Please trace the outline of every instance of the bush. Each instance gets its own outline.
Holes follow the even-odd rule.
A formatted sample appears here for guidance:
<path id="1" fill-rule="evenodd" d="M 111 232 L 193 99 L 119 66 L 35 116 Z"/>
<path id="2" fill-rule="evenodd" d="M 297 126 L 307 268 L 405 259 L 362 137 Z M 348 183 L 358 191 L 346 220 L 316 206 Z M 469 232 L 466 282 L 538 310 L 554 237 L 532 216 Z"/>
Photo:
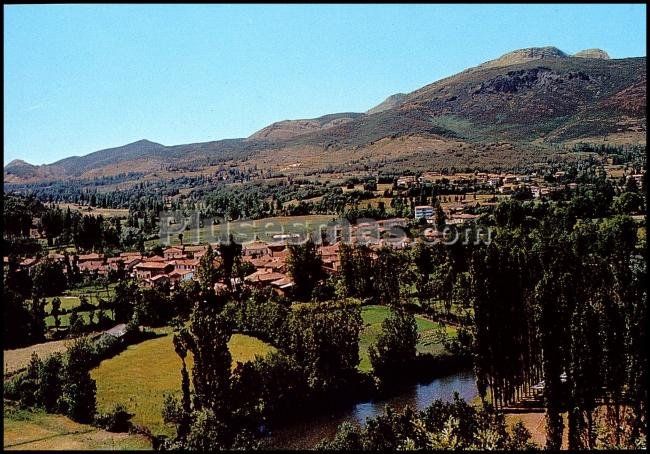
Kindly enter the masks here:
<path id="1" fill-rule="evenodd" d="M 131 418 L 135 415 L 128 412 L 125 405 L 117 403 L 106 413 L 98 415 L 95 421 L 95 425 L 104 429 L 110 432 L 128 432 L 132 427 Z"/>

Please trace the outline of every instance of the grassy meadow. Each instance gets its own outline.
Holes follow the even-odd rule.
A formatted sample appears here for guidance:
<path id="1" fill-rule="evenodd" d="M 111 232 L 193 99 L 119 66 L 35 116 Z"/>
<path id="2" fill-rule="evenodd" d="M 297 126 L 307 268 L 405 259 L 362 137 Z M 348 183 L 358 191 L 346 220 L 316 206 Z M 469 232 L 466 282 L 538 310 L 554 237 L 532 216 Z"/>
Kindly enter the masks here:
<path id="1" fill-rule="evenodd" d="M 173 427 L 166 426 L 162 420 L 164 394 L 180 394 L 180 379 L 181 361 L 175 351 L 171 334 L 161 337 L 130 346 L 118 356 L 104 361 L 90 373 L 97 384 L 97 393 L 98 411 L 103 412 L 108 411 L 115 403 L 122 403 L 135 415 L 132 421 L 136 424 L 146 426 L 155 434 L 173 435 L 174 431 Z M 243 362 L 253 360 L 256 355 L 264 356 L 275 349 L 258 339 L 246 335 L 234 334 L 228 344 L 233 360 L 233 366 L 236 361 Z M 192 368 L 192 359 L 188 356 L 188 368 Z"/>
<path id="2" fill-rule="evenodd" d="M 362 316 L 364 327 L 361 333 L 359 346 L 360 352 L 360 360 L 359 369 L 364 372 L 370 372 L 372 369 L 368 351 L 370 346 L 375 343 L 381 331 L 381 323 L 389 316 L 389 308 L 385 306 L 375 305 L 371 305 L 362 307 Z M 419 335 L 419 340 L 417 346 L 418 353 L 429 353 L 434 355 L 443 354 L 445 350 L 442 344 L 442 330 L 446 331 L 446 335 L 452 337 L 456 336 L 456 329 L 451 326 L 442 327 L 439 323 L 431 321 L 416 315 L 417 330 Z"/>
<path id="3" fill-rule="evenodd" d="M 3 437 L 3 446 L 5 450 L 147 450 L 151 450 L 151 444 L 145 436 L 124 433 L 112 433 L 87 425 L 76 423 L 62 415 L 48 414 L 41 410 L 34 411 L 26 410 L 19 410 L 5 405 L 3 419 L 4 426 Z"/>

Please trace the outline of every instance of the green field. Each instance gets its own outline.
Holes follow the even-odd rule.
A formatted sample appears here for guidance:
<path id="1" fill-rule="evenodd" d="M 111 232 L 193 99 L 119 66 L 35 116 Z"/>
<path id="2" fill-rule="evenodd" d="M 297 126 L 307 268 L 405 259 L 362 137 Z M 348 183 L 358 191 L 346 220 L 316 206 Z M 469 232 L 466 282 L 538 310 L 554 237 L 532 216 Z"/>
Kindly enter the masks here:
<path id="1" fill-rule="evenodd" d="M 174 435 L 174 429 L 164 424 L 162 420 L 163 399 L 165 394 L 180 394 L 180 378 L 181 362 L 174 349 L 171 334 L 130 346 L 120 355 L 104 361 L 91 373 L 97 384 L 98 411 L 107 411 L 116 403 L 123 403 L 134 414 L 133 423 L 147 427 L 155 434 Z M 245 362 L 254 359 L 256 355 L 265 355 L 275 349 L 256 338 L 235 333 L 228 344 L 234 361 Z M 191 357 L 188 365 L 191 369 Z"/>
<path id="2" fill-rule="evenodd" d="M 228 225 L 224 224 L 212 226 L 207 226 L 197 229 L 190 229 L 183 232 L 183 244 L 216 242 L 228 232 L 234 235 L 238 241 L 245 242 L 254 240 L 257 235 L 258 240 L 272 241 L 272 236 L 276 234 L 303 233 L 316 230 L 321 225 L 331 221 L 334 216 L 330 215 L 306 215 L 302 216 L 274 217 L 245 221 L 232 221 Z M 171 245 L 181 244 L 176 234 L 171 234 L 169 239 Z M 145 247 L 150 248 L 164 240 L 149 240 L 145 242 Z"/>
<path id="3" fill-rule="evenodd" d="M 364 327 L 360 337 L 360 360 L 359 369 L 364 372 L 368 372 L 372 370 L 368 352 L 369 347 L 375 343 L 381 331 L 381 324 L 385 318 L 389 316 L 389 310 L 386 306 L 372 305 L 362 307 L 362 316 Z M 447 335 L 452 337 L 456 335 L 456 329 L 450 326 L 442 327 L 439 323 L 428 320 L 416 315 L 417 330 L 420 337 L 417 347 L 418 353 L 428 353 L 436 355 L 444 353 L 444 348 L 442 344 L 442 332 L 443 328 Z"/>
<path id="4" fill-rule="evenodd" d="M 57 297 L 61 300 L 61 309 L 70 310 L 80 305 L 80 296 L 85 296 L 90 304 L 97 306 L 100 298 L 107 300 L 113 297 L 117 283 L 112 283 L 108 285 L 108 293 L 105 287 L 93 285 L 67 290 Z M 45 300 L 45 311 L 47 314 L 51 314 L 52 306 L 52 300 L 56 297 L 47 297 Z"/>
<path id="5" fill-rule="evenodd" d="M 21 410 L 9 407 L 5 403 L 3 419 L 4 424 L 3 445 L 5 450 L 151 450 L 151 444 L 144 436 L 125 433 L 112 433 L 87 425 L 75 423 L 63 415 L 48 414 L 41 410 L 37 411 Z"/>
<path id="6" fill-rule="evenodd" d="M 97 319 L 98 313 L 100 311 L 82 311 L 77 314 L 83 318 L 86 325 L 88 324 L 92 313 L 96 313 L 95 320 Z M 59 315 L 60 325 L 61 328 L 68 327 L 71 314 L 68 313 Z M 54 321 L 54 317 L 50 315 L 45 317 L 45 321 L 47 328 L 51 328 L 55 326 Z M 110 318 L 112 318 L 112 311 L 108 310 L 104 310 L 105 314 Z"/>

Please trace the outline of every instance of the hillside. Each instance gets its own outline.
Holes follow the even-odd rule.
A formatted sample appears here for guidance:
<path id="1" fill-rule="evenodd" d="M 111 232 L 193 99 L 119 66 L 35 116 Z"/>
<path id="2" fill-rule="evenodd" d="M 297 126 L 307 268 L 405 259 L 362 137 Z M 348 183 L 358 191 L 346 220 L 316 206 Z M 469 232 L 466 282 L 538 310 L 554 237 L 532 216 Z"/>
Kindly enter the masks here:
<path id="1" fill-rule="evenodd" d="M 256 132 L 249 137 L 249 140 L 259 139 L 282 140 L 288 139 L 309 133 L 328 129 L 351 121 L 364 114 L 356 113 L 340 113 L 326 115 L 315 119 L 293 120 L 286 120 L 274 123 Z"/>
<path id="2" fill-rule="evenodd" d="M 92 177 L 137 171 L 146 174 L 199 170 L 226 163 L 237 166 L 253 164 L 262 169 L 297 172 L 324 171 L 363 164 L 367 168 L 387 168 L 398 162 L 413 166 L 434 169 L 449 165 L 470 167 L 478 165 L 499 167 L 541 161 L 557 152 L 557 145 L 579 141 L 601 141 L 608 138 L 619 143 L 645 143 L 646 121 L 646 57 L 610 59 L 606 52 L 591 48 L 571 56 L 553 46 L 517 50 L 406 94 L 396 94 L 365 113 L 338 113 L 307 120 L 286 120 L 271 124 L 247 138 L 171 146 L 166 146 L 144 140 L 120 147 L 98 151 L 82 157 L 71 157 L 42 167 L 14 161 L 5 167 L 6 182 L 34 181 L 70 177 Z"/>

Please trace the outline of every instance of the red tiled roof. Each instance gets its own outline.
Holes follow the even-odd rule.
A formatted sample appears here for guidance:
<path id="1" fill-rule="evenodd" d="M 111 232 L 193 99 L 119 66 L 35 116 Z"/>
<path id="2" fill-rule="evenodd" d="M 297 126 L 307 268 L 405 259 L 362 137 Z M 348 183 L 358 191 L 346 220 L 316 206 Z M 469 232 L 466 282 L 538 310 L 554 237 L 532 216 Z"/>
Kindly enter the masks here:
<path id="1" fill-rule="evenodd" d="M 103 254 L 93 253 L 89 253 L 91 254 L 79 255 L 78 258 L 80 261 L 95 260 L 101 259 L 103 258 Z"/>
<path id="2" fill-rule="evenodd" d="M 281 273 L 264 271 L 260 270 L 250 275 L 245 277 L 245 281 L 252 282 L 272 282 L 286 277 L 286 275 Z"/>
<path id="3" fill-rule="evenodd" d="M 142 262 L 136 265 L 135 264 L 135 268 L 140 269 L 163 269 L 169 266 L 174 266 L 170 263 L 162 262 L 154 261 L 156 262 Z"/>
<path id="4" fill-rule="evenodd" d="M 143 258 L 143 262 L 149 263 L 154 262 L 163 262 L 167 260 L 163 257 L 157 256 L 153 256 L 151 257 L 147 257 Z"/>

